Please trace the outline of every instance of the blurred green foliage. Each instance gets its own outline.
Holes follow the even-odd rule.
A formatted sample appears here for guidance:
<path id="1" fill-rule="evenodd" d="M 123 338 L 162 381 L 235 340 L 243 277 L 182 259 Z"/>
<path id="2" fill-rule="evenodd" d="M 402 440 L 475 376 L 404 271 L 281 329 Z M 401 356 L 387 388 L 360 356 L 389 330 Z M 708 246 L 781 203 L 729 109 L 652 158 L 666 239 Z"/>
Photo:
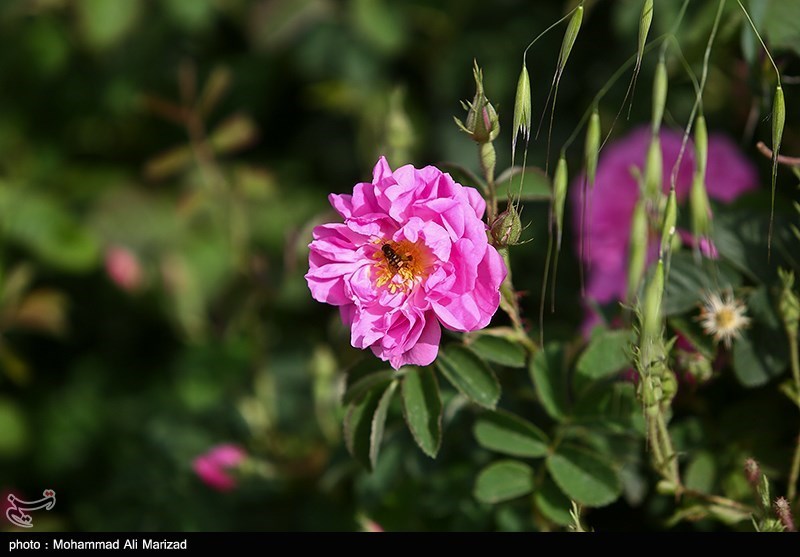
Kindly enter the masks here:
<path id="1" fill-rule="evenodd" d="M 57 491 L 58 506 L 33 517 L 39 530 L 347 530 L 364 528 L 364 516 L 390 530 L 526 530 L 534 527 L 527 500 L 489 505 L 495 494 L 474 497 L 476 475 L 494 457 L 471 436 L 477 410 L 443 384 L 444 436 L 435 461 L 422 454 L 398 418 L 404 410 L 397 399 L 388 405 L 383 448 L 371 474 L 348 455 L 342 434 L 344 370 L 357 364 L 377 369 L 371 355 L 355 352 L 335 310 L 312 301 L 304 280 L 311 227 L 332 217 L 325 197 L 366 178 L 380 153 L 394 166 L 452 161 L 476 172 L 475 147 L 451 122 L 471 93 L 471 61 L 478 58 L 501 117 L 500 169 L 510 164 L 511 112 L 521 53 L 530 40 L 575 2 L 444 0 L 167 0 L 155 2 L 92 0 L 7 0 L 0 4 L 0 488 L 31 499 L 47 487 Z M 687 399 L 691 419 L 678 423 L 680 450 L 696 449 L 688 479 L 695 486 L 727 485 L 735 493 L 742 455 L 759 457 L 771 471 L 787 460 L 787 425 L 778 418 L 790 403 L 771 390 L 743 391 L 729 375 L 707 391 L 707 400 Z M 570 135 L 597 89 L 635 51 L 638 1 L 591 2 L 561 85 L 552 143 L 559 145 Z M 764 136 L 769 74 L 731 7 L 734 24 L 722 29 L 707 87 L 704 109 L 712 129 Z M 589 517 L 598 529 L 658 528 L 669 514 L 664 497 L 636 490 L 646 473 L 638 460 L 594 492 L 603 503 L 624 491 L 624 499 Z M 192 472 L 192 459 L 222 441 L 239 443 L 252 455 L 234 493 L 216 493 Z M 532 241 L 514 252 L 515 280 L 525 292 L 540 292 L 547 231 L 546 204 L 532 202 L 524 209 Z M 549 336 L 573 339 L 581 318 L 577 264 L 570 253 L 561 271 L 554 315 L 547 315 Z M 535 121 L 544 105 L 561 38 L 555 33 L 544 38 L 529 58 Z M 775 1 L 763 10 L 752 1 L 755 20 L 782 53 L 800 52 L 797 30 Z M 714 7 L 698 2 L 677 35 L 685 56 L 695 64 L 701 56 Z M 549 477 L 534 498 L 553 524 L 568 524 L 563 495 Z M 572 447 L 572 462 L 562 455 L 547 461 L 556 483 L 575 462 L 610 472 L 606 462 Z M 689 80 L 671 85 L 667 123 L 680 122 L 694 98 Z M 500 351 L 504 387 L 527 392 L 518 356 Z M 777 375 L 785 354 L 781 361 L 735 370 L 744 384 L 761 385 Z M 666 33 L 680 3 L 658 1 L 652 36 Z M 616 133 L 649 117 L 649 101 L 642 87 L 628 122 L 620 120 Z M 603 121 L 610 122 L 626 91 L 620 83 L 601 106 Z M 509 493 L 524 492 L 529 478 L 514 464 L 496 472 L 511 475 Z M 796 112 L 787 122 L 784 151 L 800 154 Z M 529 161 L 544 162 L 545 142 L 530 145 Z M 535 315 L 539 300 L 533 293 L 522 300 L 527 316 Z M 474 347 L 489 360 L 497 350 L 490 339 Z M 743 408 L 771 424 L 742 423 Z M 522 413 L 537 423 L 551 419 L 529 408 Z M 769 312 L 766 288 L 751 295 Z M 650 83 L 653 67 L 645 63 L 639 83 Z M 798 94 L 787 87 L 787 106 L 798 107 Z M 740 228 L 731 225 L 731 245 L 738 246 Z M 787 71 L 799 69 L 787 53 Z"/>

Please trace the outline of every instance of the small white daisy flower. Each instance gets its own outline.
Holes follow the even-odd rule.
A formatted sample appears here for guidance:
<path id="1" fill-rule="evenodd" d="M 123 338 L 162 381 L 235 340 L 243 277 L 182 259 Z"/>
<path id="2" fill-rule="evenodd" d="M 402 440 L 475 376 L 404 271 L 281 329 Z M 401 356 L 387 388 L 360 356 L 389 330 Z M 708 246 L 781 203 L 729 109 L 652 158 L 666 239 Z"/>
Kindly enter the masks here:
<path id="1" fill-rule="evenodd" d="M 704 298 L 700 314 L 697 318 L 705 334 L 712 336 L 718 344 L 721 340 L 727 349 L 731 349 L 731 340 L 739 338 L 742 330 L 750 325 L 750 318 L 745 315 L 747 307 L 743 302 L 735 298 L 730 290 L 721 295 L 717 293 L 708 293 Z"/>

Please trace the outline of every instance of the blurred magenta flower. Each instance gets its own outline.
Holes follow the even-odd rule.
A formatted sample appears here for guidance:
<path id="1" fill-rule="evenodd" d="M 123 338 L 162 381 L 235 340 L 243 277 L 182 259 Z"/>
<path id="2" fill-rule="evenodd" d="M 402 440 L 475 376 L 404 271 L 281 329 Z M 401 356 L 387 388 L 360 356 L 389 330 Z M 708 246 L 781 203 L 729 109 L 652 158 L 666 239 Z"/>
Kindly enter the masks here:
<path id="1" fill-rule="evenodd" d="M 632 213 L 640 194 L 638 184 L 631 172 L 632 166 L 643 170 L 651 131 L 644 127 L 635 130 L 607 147 L 601 153 L 594 187 L 588 194 L 583 239 L 583 262 L 588 272 L 586 288 L 587 296 L 596 302 L 603 304 L 624 299 L 627 287 L 627 259 Z M 706 181 L 709 198 L 722 202 L 729 202 L 758 186 L 756 169 L 728 137 L 712 133 L 709 137 Z M 668 130 L 662 130 L 660 136 L 663 159 L 663 189 L 669 192 L 670 176 L 680 149 L 682 134 Z M 686 147 L 677 176 L 676 191 L 679 204 L 685 201 L 689 193 L 694 165 L 694 149 L 690 139 Z M 573 223 L 579 247 L 581 235 L 582 176 L 576 179 L 572 185 Z M 701 244 L 700 249 L 708 256 L 717 256 L 713 245 Z M 657 255 L 657 238 L 653 238 L 650 247 L 650 261 Z M 597 316 L 590 316 L 584 327 L 587 333 Z M 681 233 L 682 238 L 691 238 Z"/>
<path id="2" fill-rule="evenodd" d="M 115 284 L 124 290 L 129 291 L 133 291 L 137 289 L 141 286 L 143 277 L 142 269 L 138 258 L 135 253 L 126 247 L 116 246 L 112 246 L 106 250 L 105 257 L 105 268 L 108 275 Z"/>
<path id="3" fill-rule="evenodd" d="M 210 450 L 194 459 L 193 468 L 195 472 L 205 484 L 214 489 L 223 492 L 230 491 L 236 487 L 236 479 L 230 474 L 230 470 L 236 468 L 246 459 L 247 453 L 239 446 L 232 444 L 221 444 L 211 448 Z"/>
<path id="4" fill-rule="evenodd" d="M 328 199 L 345 222 L 320 225 L 314 229 L 306 278 L 314 300 L 339 306 L 343 322 L 351 328 L 351 345 L 361 349 L 371 348 L 376 355 L 396 369 L 406 364 L 428 365 L 436 358 L 441 335 L 440 324 L 454 331 L 473 331 L 487 326 L 500 303 L 499 288 L 507 273 L 503 259 L 487 239 L 487 227 L 482 220 L 486 203 L 475 189 L 461 186 L 447 174 L 432 166 L 419 169 L 407 165 L 392 171 L 382 156 L 374 168 L 372 183 L 357 183 L 352 194 L 331 194 Z"/>

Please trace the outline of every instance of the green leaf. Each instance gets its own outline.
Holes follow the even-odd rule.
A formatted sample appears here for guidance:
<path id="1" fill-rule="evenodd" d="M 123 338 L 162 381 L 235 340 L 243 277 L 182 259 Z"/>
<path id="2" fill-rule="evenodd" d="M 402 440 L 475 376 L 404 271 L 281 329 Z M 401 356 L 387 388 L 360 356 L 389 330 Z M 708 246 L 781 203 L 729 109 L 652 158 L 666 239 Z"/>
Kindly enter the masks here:
<path id="1" fill-rule="evenodd" d="M 763 32 L 774 55 L 777 50 L 792 49 L 796 55 L 800 55 L 800 9 L 800 0 L 771 0 L 767 2 L 749 2 L 751 6 L 758 3 L 768 4 L 767 12 L 762 26 Z"/>
<path id="2" fill-rule="evenodd" d="M 754 212 L 753 204 L 749 202 L 747 198 L 743 198 L 741 208 L 737 210 L 730 209 L 715 215 L 714 224 L 714 243 L 723 261 L 754 281 L 769 284 L 777 279 L 777 271 L 778 267 L 797 268 L 796 245 L 788 225 L 790 221 L 777 213 L 774 222 L 774 234 L 770 264 L 765 264 L 768 238 L 768 219 L 753 218 Z"/>
<path id="3" fill-rule="evenodd" d="M 769 333 L 778 335 L 779 331 L 766 329 L 757 325 L 751 329 L 744 332 L 743 336 L 734 342 L 733 349 L 733 366 L 735 375 L 742 385 L 749 387 L 756 387 L 766 384 L 771 379 L 780 375 L 786 368 L 787 360 L 776 352 L 767 352 L 765 346 L 769 344 L 780 350 L 780 345 L 776 338 Z"/>
<path id="4" fill-rule="evenodd" d="M 405 19 L 405 12 L 392 2 L 385 2 L 370 0 L 355 0 L 348 4 L 350 8 L 350 21 L 361 37 L 367 41 L 371 49 L 386 54 L 390 54 L 400 49 L 408 36 Z"/>
<path id="5" fill-rule="evenodd" d="M 381 370 L 383 371 L 374 372 L 360 378 L 350 385 L 344 395 L 342 402 L 346 405 L 361 398 L 368 392 L 374 389 L 382 388 L 390 383 L 397 373 L 393 370 Z"/>
<path id="6" fill-rule="evenodd" d="M 519 198 L 523 201 L 549 201 L 551 197 L 551 190 L 550 179 L 544 171 L 535 167 L 526 167 L 523 175 L 523 167 L 514 166 L 501 173 L 496 180 L 497 196 L 498 201 L 515 200 Z M 522 183 L 522 188 L 520 196 L 520 183 Z"/>
<path id="7" fill-rule="evenodd" d="M 716 464 L 712 453 L 708 451 L 698 451 L 689 463 L 684 474 L 684 483 L 686 487 L 703 493 L 712 493 L 714 487 L 716 476 Z"/>
<path id="8" fill-rule="evenodd" d="M 613 375 L 626 368 L 631 366 L 631 359 L 629 355 L 629 348 L 634 339 L 634 332 L 627 330 L 607 330 L 593 336 L 586 349 L 579 358 L 576 365 L 576 372 L 588 378 L 597 379 Z"/>
<path id="9" fill-rule="evenodd" d="M 573 408 L 573 423 L 587 425 L 595 429 L 601 428 L 605 431 L 628 435 L 634 433 L 644 436 L 645 426 L 643 415 L 640 404 L 635 393 L 636 389 L 632 382 L 626 381 L 617 381 L 610 384 L 606 382 L 594 382 L 580 393 Z"/>
<path id="10" fill-rule="evenodd" d="M 741 26 L 741 47 L 745 60 L 751 65 L 755 63 L 757 53 L 760 52 L 760 45 L 758 39 L 749 23 L 745 20 Z M 763 22 L 770 2 L 760 1 L 762 2 L 747 2 L 746 5 L 749 15 L 756 27 L 763 32 Z"/>
<path id="11" fill-rule="evenodd" d="M 133 28 L 140 13 L 141 4 L 137 2 L 109 2 L 105 0 L 83 0 L 75 5 L 84 39 L 93 47 L 98 50 L 110 48 L 123 38 Z"/>
<path id="12" fill-rule="evenodd" d="M 12 457 L 16 456 L 24 450 L 27 444 L 28 438 L 28 429 L 22 411 L 13 401 L 4 398 L 0 398 L 0 457 Z"/>
<path id="13" fill-rule="evenodd" d="M 25 194 L 0 188 L 0 219 L 5 225 L 4 234 L 12 240 L 26 247 L 42 260 L 65 271 L 76 272 L 87 271 L 99 262 L 99 247 L 96 238 L 57 203 L 50 198 L 30 193 Z"/>
<path id="14" fill-rule="evenodd" d="M 373 470 L 376 466 L 384 432 L 384 428 L 388 410 L 390 404 L 398 383 L 397 381 L 393 381 L 386 389 L 380 399 L 372 418 L 371 426 L 369 456 L 370 466 Z"/>
<path id="15" fill-rule="evenodd" d="M 693 254 L 689 251 L 680 251 L 673 255 L 663 299 L 663 306 L 664 314 L 668 316 L 683 313 L 694 309 L 702 300 L 705 292 L 738 287 L 742 281 L 741 276 L 727 264 L 722 261 L 713 261 L 714 269 L 696 263 Z"/>
<path id="16" fill-rule="evenodd" d="M 485 362 L 472 351 L 459 345 L 452 345 L 440 352 L 436 362 L 439 369 L 450 383 L 473 402 L 488 409 L 494 409 L 500 397 L 500 386 L 494 374 Z"/>
<path id="17" fill-rule="evenodd" d="M 774 308 L 771 303 L 765 285 L 754 291 L 748 300 L 748 313 L 752 318 L 751 328 L 745 329 L 740 339 L 733 340 L 733 366 L 735 375 L 744 386 L 752 387 L 759 386 L 780 375 L 787 369 L 789 358 L 786 337 Z"/>
<path id="18" fill-rule="evenodd" d="M 567 376 L 565 372 L 563 362 L 564 356 L 563 345 L 551 343 L 539 350 L 531 361 L 529 371 L 539 399 L 547 413 L 556 420 L 562 420 L 567 415 Z"/>
<path id="19" fill-rule="evenodd" d="M 403 415 L 414 440 L 426 455 L 435 458 L 441 445 L 442 431 L 442 402 L 436 377 L 430 367 L 410 369 L 403 379 L 402 388 Z"/>
<path id="20" fill-rule="evenodd" d="M 531 423 L 513 414 L 502 411 L 486 412 L 479 417 L 475 424 L 473 432 L 478 442 L 482 447 L 511 456 L 536 458 L 547 455 L 549 441 L 546 435 Z"/>
<path id="21" fill-rule="evenodd" d="M 168 0 L 163 3 L 164 8 L 174 23 L 190 31 L 195 31 L 206 27 L 213 17 L 213 5 L 193 0 Z"/>
<path id="22" fill-rule="evenodd" d="M 570 513 L 571 505 L 570 500 L 559 488 L 550 477 L 547 477 L 541 486 L 534 495 L 534 502 L 538 510 L 549 520 L 561 526 L 567 526 L 573 523 Z"/>
<path id="23" fill-rule="evenodd" d="M 599 507 L 610 504 L 618 498 L 621 492 L 621 482 L 613 466 L 600 456 L 588 450 L 568 445 L 562 445 L 555 454 L 547 458 L 547 468 L 555 482 L 568 497 L 577 502 L 588 506 Z"/>
<path id="24" fill-rule="evenodd" d="M 510 367 L 521 368 L 525 367 L 526 359 L 526 352 L 523 346 L 506 338 L 492 335 L 480 335 L 474 341 L 469 344 L 470 348 L 487 361 Z"/>
<path id="25" fill-rule="evenodd" d="M 381 398 L 382 393 L 381 389 L 372 389 L 368 394 L 358 401 L 350 404 L 347 409 L 344 421 L 344 433 L 346 448 L 355 459 L 369 470 L 371 470 L 371 447 L 373 418 Z"/>
<path id="26" fill-rule="evenodd" d="M 504 460 L 493 463 L 482 470 L 475 481 L 474 495 L 481 502 L 493 504 L 512 499 L 531 493 L 534 488 L 534 472 L 527 464 L 514 460 Z"/>

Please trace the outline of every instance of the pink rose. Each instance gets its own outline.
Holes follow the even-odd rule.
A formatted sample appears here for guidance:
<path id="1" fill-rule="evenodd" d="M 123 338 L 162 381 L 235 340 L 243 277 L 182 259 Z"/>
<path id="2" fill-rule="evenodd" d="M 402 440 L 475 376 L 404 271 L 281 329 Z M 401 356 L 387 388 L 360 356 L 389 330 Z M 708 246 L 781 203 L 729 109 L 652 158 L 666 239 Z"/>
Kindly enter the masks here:
<path id="1" fill-rule="evenodd" d="M 225 492 L 236 488 L 236 479 L 228 472 L 241 464 L 246 458 L 246 453 L 241 447 L 231 444 L 222 444 L 211 448 L 210 450 L 194 459 L 193 464 L 194 471 L 206 485 L 218 491 Z"/>
<path id="2" fill-rule="evenodd" d="M 475 189 L 461 186 L 447 174 L 432 166 L 419 169 L 407 164 L 393 172 L 382 156 L 374 168 L 372 183 L 357 183 L 352 194 L 331 194 L 328 199 L 345 222 L 321 225 L 314 229 L 306 278 L 313 297 L 318 301 L 338 306 L 344 323 L 351 328 L 351 344 L 360 349 L 371 348 L 376 355 L 396 369 L 406 364 L 426 365 L 436 360 L 441 334 L 440 324 L 454 331 L 473 331 L 487 326 L 500 303 L 499 288 L 507 273 L 502 257 L 488 242 L 486 225 L 482 220 L 486 203 Z"/>
<path id="3" fill-rule="evenodd" d="M 114 246 L 107 250 L 105 256 L 105 266 L 107 274 L 116 285 L 127 291 L 132 291 L 137 289 L 142 283 L 142 270 L 138 259 L 135 253 L 125 247 Z"/>
<path id="4" fill-rule="evenodd" d="M 645 127 L 635 130 L 607 147 L 601 152 L 594 189 L 588 192 L 587 214 L 585 219 L 583 264 L 587 267 L 587 296 L 602 304 L 624 299 L 627 288 L 628 249 L 632 213 L 639 196 L 639 187 L 630 170 L 635 166 L 643 171 L 651 132 Z M 750 161 L 743 157 L 734 143 L 724 135 L 709 134 L 706 182 L 709 198 L 727 203 L 758 186 L 756 169 Z M 665 192 L 669 191 L 672 169 L 677 159 L 683 135 L 670 130 L 662 130 L 660 136 L 663 159 L 663 187 Z M 687 144 L 677 176 L 676 191 L 679 204 L 685 202 L 689 193 L 694 165 L 694 150 L 691 139 Z M 572 185 L 573 222 L 578 245 L 581 237 L 580 216 L 583 188 L 581 175 Z M 700 248 L 708 256 L 717 256 L 713 245 L 701 244 Z M 653 237 L 650 248 L 650 261 L 656 257 L 658 239 Z M 584 330 L 597 317 L 589 315 Z"/>

